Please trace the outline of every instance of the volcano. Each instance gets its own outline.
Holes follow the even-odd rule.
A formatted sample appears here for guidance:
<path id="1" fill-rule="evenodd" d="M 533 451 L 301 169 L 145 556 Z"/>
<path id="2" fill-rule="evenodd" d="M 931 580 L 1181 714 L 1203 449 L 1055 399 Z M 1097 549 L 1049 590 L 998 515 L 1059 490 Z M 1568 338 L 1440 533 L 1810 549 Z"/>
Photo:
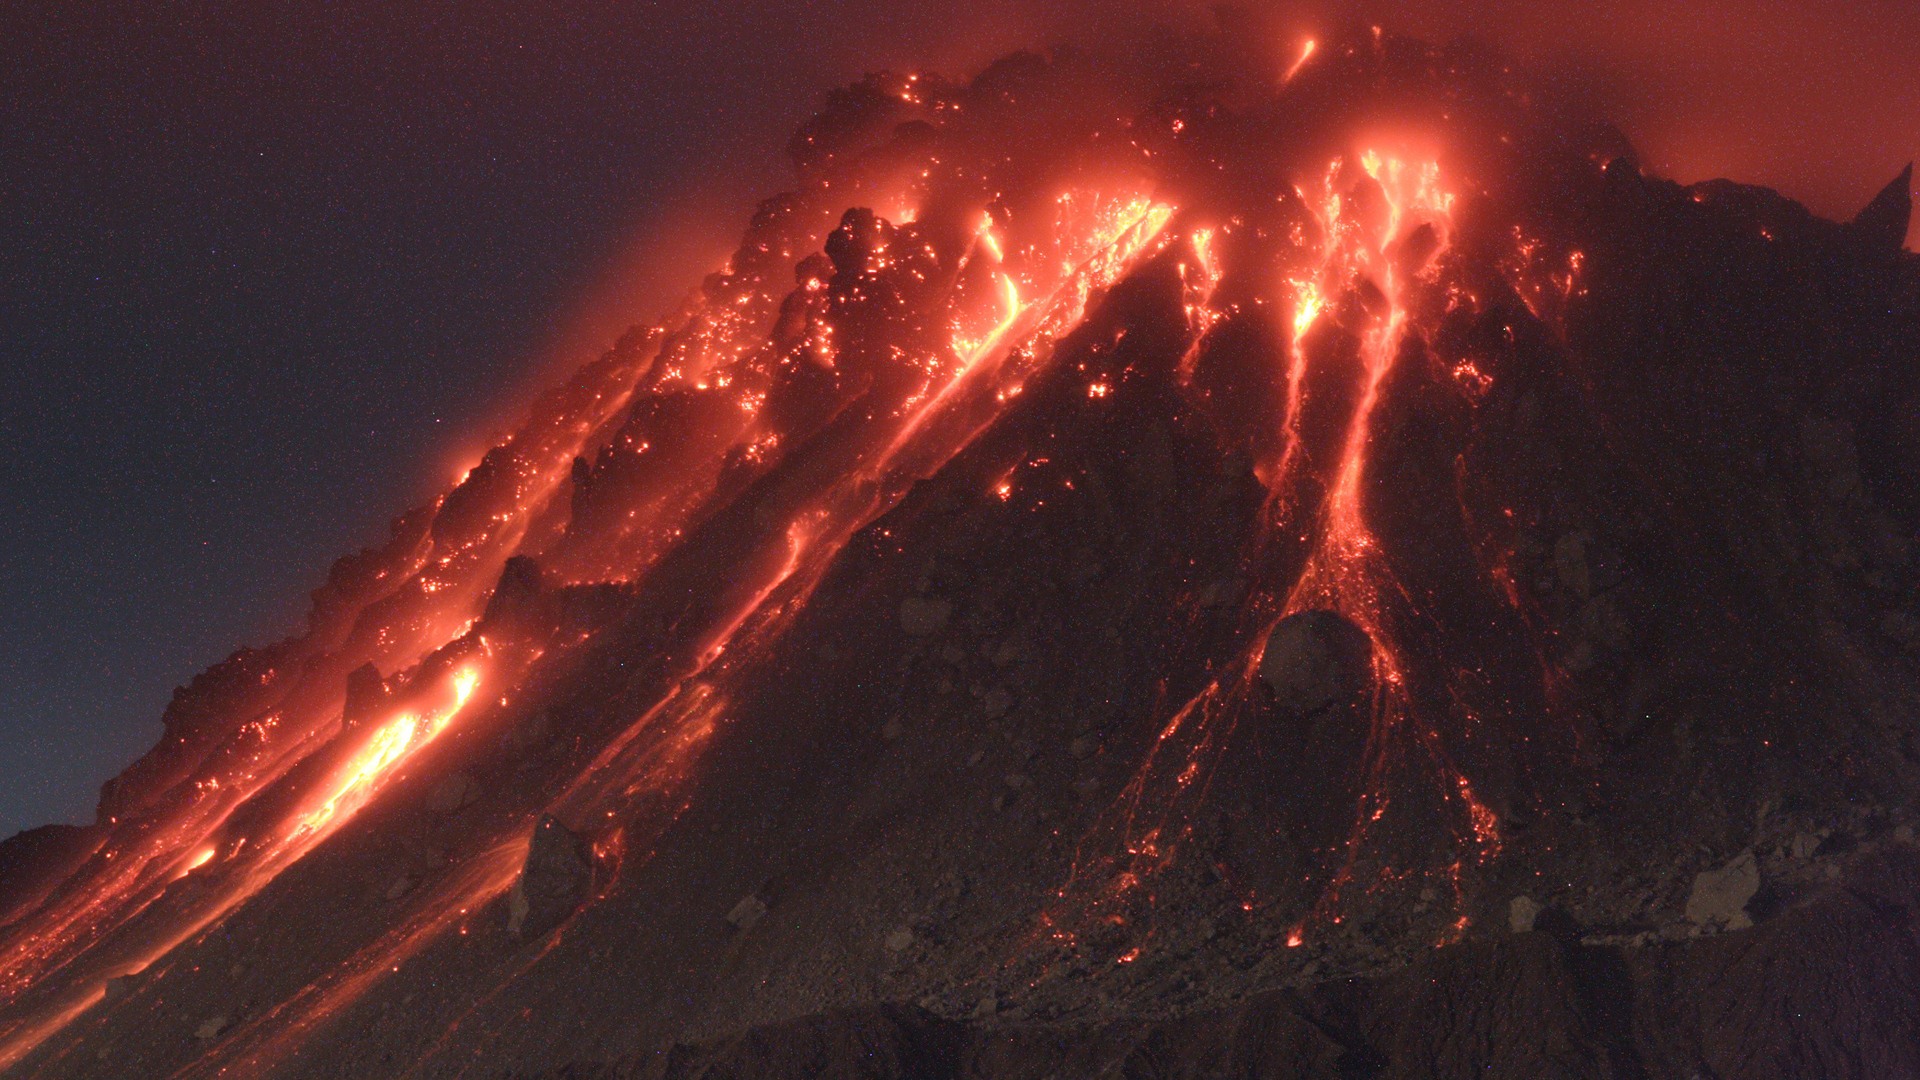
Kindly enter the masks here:
<path id="1" fill-rule="evenodd" d="M 637 328 L 553 391 L 445 495 L 394 520 L 387 543 L 336 562 L 299 636 L 234 654 L 175 693 L 159 744 L 104 788 L 95 825 L 30 831 L 0 845 L 0 1071 L 8 1077 L 1920 1077 L 1920 573 L 1920 258 L 1906 251 L 1911 169 L 1848 223 L 1824 221 L 1770 191 L 1719 180 L 1687 187 L 1647 174 L 1620 133 L 1542 95 L 1495 57 L 1364 29 L 1273 54 L 1244 34 L 1172 39 L 1129 61 L 1065 50 L 1009 56 L 969 81 L 883 72 L 836 92 L 790 143 L 796 186 L 760 204 L 735 255 L 666 320 Z"/>

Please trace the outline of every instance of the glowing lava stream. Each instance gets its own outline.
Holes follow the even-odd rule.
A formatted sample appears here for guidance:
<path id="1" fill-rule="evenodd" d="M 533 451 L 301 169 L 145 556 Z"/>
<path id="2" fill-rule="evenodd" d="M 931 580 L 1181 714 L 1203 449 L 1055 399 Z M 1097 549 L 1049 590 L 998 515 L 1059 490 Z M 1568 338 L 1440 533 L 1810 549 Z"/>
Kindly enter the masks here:
<path id="1" fill-rule="evenodd" d="M 251 845 L 246 862 L 230 871 L 198 909 L 182 916 L 181 921 L 158 940 L 145 943 L 142 951 L 115 964 L 121 973 L 140 972 L 235 909 L 337 830 L 391 778 L 395 767 L 445 730 L 472 696 L 480 676 L 470 667 L 457 670 L 451 680 L 451 701 L 425 716 L 402 712 L 378 727 L 355 755 L 338 768 L 326 787 L 327 797 L 311 810 L 297 816 L 280 839 Z M 5 1033 L 5 1042 L 0 1044 L 0 1068 L 7 1068 L 104 996 L 103 985 L 89 980 L 44 1018 L 33 1020 Z M 207 865 L 217 852 L 205 847 L 173 881 Z"/>
<path id="2" fill-rule="evenodd" d="M 1204 798 L 1219 756 L 1226 751 L 1235 721 L 1251 704 L 1266 643 L 1282 618 L 1314 608 L 1336 611 L 1361 629 L 1372 643 L 1374 706 L 1361 772 L 1366 782 L 1346 846 L 1346 858 L 1315 911 L 1337 920 L 1333 906 L 1371 823 L 1384 813 L 1389 768 L 1411 747 L 1430 757 L 1445 797 L 1458 801 L 1471 839 L 1484 859 L 1498 849 L 1495 816 L 1477 801 L 1467 780 L 1447 759 L 1435 729 L 1414 716 L 1397 641 L 1385 608 L 1407 609 L 1407 600 L 1364 516 L 1363 491 L 1376 408 L 1406 339 L 1414 285 L 1434 280 L 1451 231 L 1452 197 L 1441 188 L 1436 162 L 1414 164 L 1368 151 L 1351 162 L 1338 158 L 1327 167 L 1315 196 L 1295 190 L 1318 224 L 1319 241 L 1304 252 L 1308 266 L 1283 279 L 1293 303 L 1285 349 L 1283 439 L 1277 458 L 1257 468 L 1269 491 L 1267 536 L 1312 534 L 1309 550 L 1290 586 L 1253 610 L 1267 612 L 1249 638 L 1251 646 L 1168 718 L 1135 773 L 1085 841 L 1058 899 L 1084 898 L 1093 913 L 1116 919 L 1154 871 L 1166 867 L 1184 833 L 1180 818 Z M 1307 337 L 1330 312 L 1354 325 L 1360 371 L 1334 461 L 1316 466 L 1302 442 L 1301 422 L 1316 353 Z M 1045 934 L 1071 939 L 1064 910 L 1041 917 Z M 1326 477 L 1316 507 L 1301 504 L 1314 490 L 1308 468 Z M 1183 382 L 1191 375 L 1193 348 L 1178 366 Z"/>
<path id="3" fill-rule="evenodd" d="M 92 859 L 30 914 L 0 931 L 0 1007 L 16 1014 L 10 1023 L 0 1022 L 0 1069 L 11 1065 L 102 997 L 105 978 L 141 971 L 180 942 L 219 919 L 333 832 L 373 795 L 391 770 L 441 731 L 473 688 L 454 685 L 455 705 L 382 727 L 358 761 L 303 821 L 273 823 L 268 831 L 282 840 L 262 843 L 259 836 L 215 843 L 234 816 L 328 743 L 341 714 L 293 688 L 266 712 L 249 720 L 127 820 L 112 819 Z M 580 439 L 627 405 L 636 363 L 608 363 L 568 385 L 574 399 L 532 417 L 520 433 L 490 453 L 492 515 L 422 541 L 422 549 L 380 573 L 388 591 L 367 594 L 342 617 L 350 621 L 376 602 L 385 606 L 378 634 L 354 639 L 327 658 L 347 668 L 374 658 L 396 670 L 408 668 L 466 633 L 473 620 L 465 607 L 525 535 L 530 518 L 564 478 Z M 156 909 L 177 922 L 153 941 L 125 941 L 136 920 L 151 928 Z M 168 887 L 191 874 L 200 891 L 179 896 Z M 450 495 L 435 502 L 435 513 L 447 507 Z"/>
<path id="4" fill-rule="evenodd" d="M 1319 215 L 1325 244 L 1317 280 L 1303 284 L 1297 296 L 1291 356 L 1287 452 L 1297 460 L 1299 390 L 1308 356 L 1302 339 L 1325 306 L 1325 296 L 1342 296 L 1370 280 L 1385 298 L 1387 314 L 1374 317 L 1359 339 L 1364 379 L 1323 504 L 1319 536 L 1280 612 L 1281 618 L 1314 608 L 1336 611 L 1364 631 L 1373 644 L 1374 716 L 1366 753 L 1367 787 L 1349 846 L 1349 859 L 1370 825 L 1385 812 L 1387 755 L 1400 751 L 1401 730 L 1413 713 L 1397 644 L 1382 615 L 1386 596 L 1401 594 L 1401 586 L 1385 563 L 1363 513 L 1361 486 L 1381 387 L 1399 357 L 1409 316 L 1409 276 L 1430 276 L 1447 242 L 1453 198 L 1440 187 L 1438 163 L 1411 164 L 1367 150 L 1358 162 L 1385 198 L 1388 218 L 1374 234 L 1334 185 L 1346 163 L 1336 161 L 1328 171 Z M 1496 851 L 1499 841 L 1494 815 L 1477 800 L 1467 779 L 1449 764 L 1430 725 L 1417 725 L 1416 738 L 1443 774 L 1448 794 L 1461 800 L 1482 858 Z M 1408 251 L 1422 226 L 1434 230 L 1432 251 Z M 1333 902 L 1348 870 L 1344 868 L 1327 895 Z"/>
<path id="5" fill-rule="evenodd" d="M 748 572 L 752 562 L 768 567 L 759 583 L 740 590 L 741 599 L 713 628 L 687 646 L 693 662 L 548 805 L 546 812 L 567 821 L 664 828 L 664 823 L 623 822 L 640 792 L 662 795 L 679 810 L 674 794 L 690 774 L 699 749 L 722 717 L 727 679 L 750 664 L 784 631 L 854 534 L 896 504 L 918 479 L 938 469 L 969 443 L 993 417 L 977 418 L 972 411 L 994 398 L 992 379 L 1019 340 L 1030 363 L 1043 359 L 1051 342 L 1080 321 L 1091 293 L 1115 282 L 1155 245 L 1173 212 L 1166 206 L 1135 199 L 1094 242 L 1095 253 L 1054 289 L 1044 305 L 1011 303 L 990 335 L 971 348 L 945 384 L 895 420 L 899 427 L 863 464 L 837 477 L 791 518 L 777 541 L 781 550 L 747 560 L 735 572 Z M 384 974 L 458 924 L 458 915 L 478 910 L 510 886 L 514 873 L 462 873 L 458 884 L 435 891 L 400 928 L 366 949 L 322 989 L 282 1004 L 179 1075 L 224 1072 L 243 1061 L 249 1071 L 266 1068 L 297 1048 L 300 1035 L 335 1017 Z M 386 755 L 387 740 L 374 739 L 362 754 L 365 761 Z M 358 770 L 347 770 L 341 790 L 350 794 Z M 272 1016 L 289 1016 L 284 1029 L 267 1027 Z M 1010 278 L 1003 275 L 1003 296 L 1014 302 Z M 325 804 L 311 816 L 326 817 Z"/>

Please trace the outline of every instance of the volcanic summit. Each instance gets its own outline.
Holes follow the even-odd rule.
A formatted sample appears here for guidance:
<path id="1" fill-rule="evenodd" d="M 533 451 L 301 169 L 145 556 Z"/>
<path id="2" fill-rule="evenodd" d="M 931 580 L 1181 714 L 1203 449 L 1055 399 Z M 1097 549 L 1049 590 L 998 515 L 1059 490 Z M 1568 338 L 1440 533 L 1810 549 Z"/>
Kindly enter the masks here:
<path id="1" fill-rule="evenodd" d="M 1492 55 L 1363 28 L 1275 56 L 1241 33 L 1173 39 L 1127 62 L 1075 50 L 1009 55 L 969 81 L 885 72 L 835 92 L 790 143 L 795 186 L 759 205 L 734 256 L 665 321 L 640 326 L 558 388 L 444 496 L 395 518 L 388 542 L 335 563 L 298 637 L 231 655 L 175 694 L 160 744 L 106 786 L 92 827 L 33 830 L 0 844 L 0 1071 L 8 1077 L 1714 1077 L 1920 1077 L 1920 573 L 1920 258 L 1907 251 L 1910 169 L 1849 223 L 1826 222 L 1767 189 L 1649 176 L 1619 132 L 1539 93 Z"/>

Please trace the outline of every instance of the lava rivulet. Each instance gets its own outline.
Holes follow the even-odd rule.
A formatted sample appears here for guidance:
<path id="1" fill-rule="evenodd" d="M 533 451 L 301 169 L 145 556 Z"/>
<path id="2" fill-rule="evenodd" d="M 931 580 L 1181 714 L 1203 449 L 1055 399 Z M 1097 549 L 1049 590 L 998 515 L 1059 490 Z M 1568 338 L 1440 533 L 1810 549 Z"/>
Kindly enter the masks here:
<path id="1" fill-rule="evenodd" d="M 488 993 L 423 1042 L 425 1058 L 468 1050 L 466 1020 L 544 959 L 579 914 L 635 885 L 694 797 L 701 766 L 760 682 L 788 678 L 793 628 L 858 537 L 998 434 L 1025 452 L 1052 439 L 1089 455 L 1132 452 L 1124 420 L 1089 437 L 1095 418 L 1171 408 L 1187 436 L 1243 468 L 1259 504 L 1252 527 L 1228 541 L 1244 588 L 1190 588 L 1130 781 L 1091 826 L 1049 926 L 1069 938 L 1078 915 L 1123 918 L 1178 856 L 1215 781 L 1283 710 L 1263 697 L 1262 660 L 1290 619 L 1330 615 L 1365 637 L 1368 688 L 1359 748 L 1310 769 L 1355 780 L 1315 811 L 1340 820 L 1294 868 L 1316 899 L 1290 915 L 1338 921 L 1342 894 L 1366 869 L 1452 881 L 1501 850 L 1498 804 L 1470 752 L 1536 670 L 1505 681 L 1443 661 L 1418 538 L 1382 514 L 1384 489 L 1435 484 L 1431 460 L 1393 449 L 1411 414 L 1473 411 L 1500 369 L 1441 341 L 1489 288 L 1505 288 L 1544 323 L 1580 298 L 1581 255 L 1530 242 L 1483 208 L 1487 186 L 1473 171 L 1503 136 L 1453 101 L 1413 110 L 1385 72 L 1398 63 L 1379 33 L 1305 46 L 1249 77 L 1245 100 L 1160 102 L 1022 97 L 1044 62 L 1016 63 L 965 87 L 922 76 L 874 75 L 796 138 L 797 190 L 762 203 L 736 253 L 669 319 L 637 331 L 534 405 L 526 424 L 431 505 L 400 519 L 388 545 L 341 561 L 320 593 L 306 635 L 218 667 L 170 710 L 167 741 L 109 793 L 98 851 L 33 910 L 0 930 L 0 1066 L 57 1072 L 87 1023 L 156 1010 L 178 968 L 224 924 L 249 918 L 382 842 L 405 799 L 433 797 L 473 811 L 433 868 L 397 882 L 377 926 L 369 915 L 283 973 L 241 1022 L 214 1028 L 177 1075 L 269 1074 L 420 957 L 447 955 L 513 884 L 536 822 L 564 824 L 592 854 L 593 893 L 494 976 Z M 1049 457 L 995 458 L 967 483 L 989 515 L 1027 512 L 1015 494 Z M 1472 585 L 1526 619 L 1490 532 L 1463 520 L 1467 549 L 1491 566 Z M 1374 851 L 1391 813 L 1423 818 L 1442 840 L 1413 861 Z M 1492 269 L 1474 259 L 1497 236 Z M 1060 502 L 1083 494 L 1063 475 Z M 1245 887 L 1250 910 L 1272 898 Z"/>

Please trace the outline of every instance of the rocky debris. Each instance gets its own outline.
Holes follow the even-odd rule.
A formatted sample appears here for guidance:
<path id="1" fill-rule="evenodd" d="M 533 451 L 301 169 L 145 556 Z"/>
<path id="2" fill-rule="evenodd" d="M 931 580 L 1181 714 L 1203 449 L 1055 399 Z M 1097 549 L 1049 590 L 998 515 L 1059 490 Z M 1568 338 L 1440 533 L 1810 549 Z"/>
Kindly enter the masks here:
<path id="1" fill-rule="evenodd" d="M 591 895 L 594 873 L 593 855 L 587 842 L 550 816 L 542 816 L 532 831 L 528 852 L 520 874 L 509 892 L 507 929 L 512 936 L 540 938 L 566 920 Z"/>
<path id="2" fill-rule="evenodd" d="M 442 814 L 450 813 L 473 803 L 480 797 L 480 785 L 471 773 L 462 770 L 454 772 L 440 781 L 429 794 L 427 805 L 431 812 Z"/>
<path id="3" fill-rule="evenodd" d="M 873 1078 L 894 1077 L 933 1080 L 954 1076 L 951 1066 L 963 1045 L 963 1027 L 913 1006 L 886 1005 L 868 1009 L 838 1011 L 751 1031 L 696 1053 L 670 1054 L 660 1080 L 811 1080 L 818 1077 Z"/>
<path id="4" fill-rule="evenodd" d="M 390 884 L 383 894 L 383 898 L 389 901 L 397 900 L 413 890 L 416 884 L 415 879 L 410 875 L 400 875 Z"/>
<path id="5" fill-rule="evenodd" d="M 748 894 L 740 899 L 725 915 L 725 921 L 736 930 L 744 932 L 753 928 L 769 913 L 769 904 L 756 894 Z"/>
<path id="6" fill-rule="evenodd" d="M 1006 715 L 1013 703 L 1013 698 L 1010 692 L 1002 687 L 996 687 L 984 692 L 981 696 L 981 706 L 983 715 L 988 719 L 996 719 Z"/>
<path id="7" fill-rule="evenodd" d="M 194 1037 L 198 1040 L 205 1042 L 214 1040 L 229 1027 L 230 1020 L 224 1015 L 216 1015 L 206 1020 L 198 1026 L 194 1032 Z"/>
<path id="8" fill-rule="evenodd" d="M 1538 918 L 1544 909 L 1542 905 L 1528 896 L 1522 895 L 1513 898 L 1509 905 L 1509 927 L 1513 933 L 1526 933 L 1534 930 Z"/>
<path id="9" fill-rule="evenodd" d="M 372 662 L 367 662 L 349 673 L 346 680 L 345 695 L 342 717 L 343 727 L 348 731 L 354 730 L 375 717 L 383 708 L 389 697 L 388 689 L 378 670 Z"/>
<path id="10" fill-rule="evenodd" d="M 1891 850 L 1866 856 L 1841 887 L 1829 887 L 1800 906 L 1745 932 L 1700 939 L 1663 965 L 1659 950 L 1640 956 L 1632 962 L 1637 1021 L 1657 1037 L 1645 1039 L 1647 1074 L 1656 1076 L 1693 1074 L 1735 1080 L 1812 1077 L 1835 1080 L 1920 1076 L 1920 869 L 1912 851 Z"/>
<path id="11" fill-rule="evenodd" d="M 1758 860 L 1750 848 L 1720 868 L 1696 874 L 1685 908 L 1685 917 L 1695 925 L 1739 929 L 1753 925 L 1747 907 L 1760 889 L 1761 878 Z"/>
<path id="12" fill-rule="evenodd" d="M 1304 611 L 1280 620 L 1269 638 L 1260 662 L 1260 675 L 1271 688 L 1283 709 L 1308 715 L 1355 698 L 1365 689 L 1371 678 L 1372 644 L 1364 631 L 1334 611 Z"/>
<path id="13" fill-rule="evenodd" d="M 975 1080 L 1045 1080 L 1050 1077 L 1237 1077 L 1297 1080 L 1533 1080 L 1544 1077 L 1590 1080 L 1702 1076 L 1731 1080 L 1869 1080 L 1920 1075 L 1920 862 L 1908 853 L 1874 859 L 1846 888 L 1833 888 L 1765 926 L 1653 948 L 1579 947 L 1540 933 L 1471 941 L 1438 950 L 1391 974 L 1255 993 L 1232 1005 L 1152 1018 L 1130 1013 L 1065 1023 L 1019 1021 L 1023 1006 L 992 990 L 942 1006 L 960 1021 L 909 1004 L 835 1010 L 641 1058 L 535 1074 L 544 1080 L 631 1077 L 767 1080 L 821 1076 L 892 1080 L 966 1077 Z M 647 1061 L 666 1062 L 663 1072 L 644 1071 Z"/>
<path id="14" fill-rule="evenodd" d="M 1787 846 L 1787 852 L 1793 859 L 1803 861 L 1813 858 L 1824 839 L 1816 833 L 1809 831 L 1800 831 L 1792 837 Z"/>
<path id="15" fill-rule="evenodd" d="M 437 942 L 301 1047 L 303 1075 L 393 1075 L 425 1039 L 442 1039 L 420 1073 L 544 1067 L 569 1053 L 620 1056 L 685 1036 L 680 1074 L 873 1075 L 921 1028 L 912 1020 L 785 1023 L 753 1053 L 708 1071 L 712 1038 L 843 1004 L 915 999 L 951 1019 L 982 1012 L 963 1054 L 914 1066 L 916 1076 L 1637 1076 L 1912 1075 L 1908 944 L 1881 893 L 1833 926 L 1772 911 L 1757 928 L 1707 936 L 1678 919 L 1692 874 L 1751 841 L 1768 885 L 1815 886 L 1850 857 L 1816 847 L 1801 882 L 1779 846 L 1820 827 L 1873 839 L 1839 804 L 1913 792 L 1910 660 L 1868 624 L 1915 602 L 1910 571 L 1867 589 L 1873 537 L 1839 519 L 1912 484 L 1912 349 L 1918 263 L 1865 263 L 1858 234 L 1787 216 L 1740 192 L 1686 191 L 1572 146 L 1566 162 L 1501 189 L 1541 198 L 1479 200 L 1449 242 L 1469 271 L 1443 322 L 1419 312 L 1366 434 L 1364 513 L 1390 575 L 1367 617 L 1408 691 L 1406 716 L 1368 715 L 1365 656 L 1303 664 L 1294 622 L 1274 637 L 1262 686 L 1162 736 L 1170 712 L 1249 649 L 1319 529 L 1311 474 L 1298 513 L 1277 521 L 1249 463 L 1227 470 L 1221 446 L 1274 452 L 1277 344 L 1265 319 L 1227 315 L 1196 351 L 1191 383 L 1168 377 L 1186 339 L 1172 250 L 1111 291 L 968 449 L 852 542 L 812 592 L 726 662 L 726 718 L 684 758 L 687 802 L 605 906 L 507 964 L 473 939 Z M 740 581 L 724 552 L 740 519 L 777 541 L 782 509 L 809 504 L 801 475 L 750 479 L 753 495 L 692 532 L 665 565 L 604 593 L 621 634 L 550 651 L 497 714 L 489 701 L 408 772 L 454 756 L 490 778 L 488 812 L 431 824 L 463 856 L 570 784 L 692 655 L 684 646 Z M 158 1033 L 139 1002 L 76 1027 L 46 1058 L 77 1062 L 75 1038 L 160 1047 L 226 1004 L 224 934 L 258 949 L 274 1001 L 301 1002 L 397 910 L 340 904 L 342 889 L 378 890 L 398 868 L 375 852 L 350 876 L 332 872 L 408 821 L 427 785 L 412 782 L 180 955 Z M 1311 393 L 1330 436 L 1351 404 L 1352 336 L 1381 297 L 1367 285 L 1316 328 Z M 662 452 L 713 425 L 665 422 L 731 404 L 643 392 L 624 426 Z M 761 417 L 786 462 L 826 469 L 841 460 L 777 387 Z M 1592 934 L 1504 933 L 1502 906 L 1528 889 Z M 1281 938 L 1343 868 L 1339 929 L 1289 950 Z M 838 243 L 844 269 L 887 305 L 899 270 L 882 276 L 858 221 Z M 1037 914 L 1128 917 L 1111 935 L 1034 942 Z M 780 274 L 842 207 L 818 205 L 796 238 L 741 249 Z M 1749 793 L 1776 780 L 1795 787 L 1778 831 L 1753 837 Z M 718 917 L 756 866 L 781 875 L 778 921 L 759 894 L 737 906 L 732 939 Z M 903 963 L 874 956 L 904 911 L 936 919 Z M 1152 865 L 1127 893 L 1106 890 L 1106 862 L 1147 851 Z M 602 468 L 591 483 L 600 510 L 664 504 L 665 490 L 630 501 Z M 1499 818 L 1498 851 L 1462 813 L 1456 777 Z M 518 710 L 551 710 L 557 735 L 523 755 Z M 1836 414 L 1801 461 L 1792 425 L 1811 408 Z M 1267 265 L 1253 222 L 1233 242 L 1234 265 Z M 1230 470 L 1248 477 L 1244 496 L 1196 505 Z M 1086 784 L 1071 820 L 1040 826 L 1042 809 Z M 1886 985 L 1887 1011 L 1821 948 Z M 993 92 L 1008 104 L 1046 88 L 1040 71 Z M 902 712 L 914 736 L 890 750 L 873 734 Z M 1818 465 L 1807 485 L 1836 506 L 1811 503 L 1780 477 Z M 860 387 L 876 373 L 852 356 L 829 380 Z M 1366 68 L 1398 47 L 1325 52 Z M 1356 809 L 1394 807 L 1354 843 Z M 1012 695 L 1005 716 L 982 719 L 990 687 Z M 1180 799 L 1149 790 L 1152 769 L 1186 786 Z M 1015 476 L 1016 499 L 990 495 L 997 475 Z M 827 437 L 876 415 L 853 406 Z M 1188 163 L 1220 141 L 1196 128 Z M 1408 70 L 1459 71 L 1433 52 Z M 1037 1002 L 1026 975 L 1058 970 Z M 1575 785 L 1554 759 L 1577 749 Z M 996 641 L 1027 643 L 1002 667 Z M 1084 758 L 1060 749 L 1097 730 Z"/>
<path id="16" fill-rule="evenodd" d="M 946 626 L 952 614 L 952 605 L 950 601 L 936 597 L 910 596 L 902 600 L 899 610 L 899 619 L 902 630 L 910 636 L 922 637 L 936 633 Z"/>
<path id="17" fill-rule="evenodd" d="M 553 727 L 553 716 L 551 710 L 541 709 L 532 712 L 519 723 L 509 726 L 500 737 L 501 744 L 515 752 L 522 752 L 538 747 L 548 739 Z"/>
<path id="18" fill-rule="evenodd" d="M 1556 541 L 1553 552 L 1554 567 L 1559 583 L 1580 600 L 1590 599 L 1594 592 L 1593 574 L 1586 555 L 1593 539 L 1582 531 L 1573 531 L 1563 535 Z"/>
<path id="19" fill-rule="evenodd" d="M 128 997 L 139 987 L 140 981 L 138 972 L 108 978 L 103 985 L 103 1000 L 110 1005 Z"/>
<path id="20" fill-rule="evenodd" d="M 911 928 L 902 926 L 895 929 L 886 935 L 883 944 L 887 951 L 893 953 L 901 953 L 912 947 L 916 940 L 914 932 Z"/>

